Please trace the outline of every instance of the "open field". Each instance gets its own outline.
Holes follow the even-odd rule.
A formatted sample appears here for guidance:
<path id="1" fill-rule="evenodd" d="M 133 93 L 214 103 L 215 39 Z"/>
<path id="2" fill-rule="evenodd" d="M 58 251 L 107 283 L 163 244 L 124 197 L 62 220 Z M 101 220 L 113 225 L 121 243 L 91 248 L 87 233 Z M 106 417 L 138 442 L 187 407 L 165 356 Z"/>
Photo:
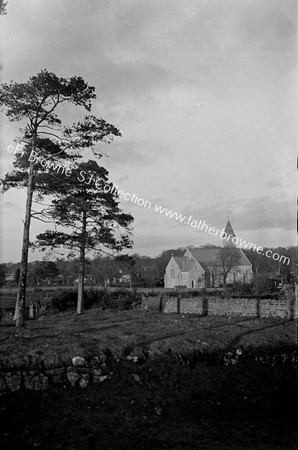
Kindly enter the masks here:
<path id="1" fill-rule="evenodd" d="M 49 386 L 48 390 L 39 392 L 21 391 L 1 397 L 0 418 L 1 448 L 60 450 L 108 449 L 115 450 L 245 450 L 296 450 L 296 368 L 290 364 L 264 364 L 252 356 L 240 358 L 237 364 L 225 364 L 216 355 L 241 349 L 244 355 L 278 355 L 296 346 L 296 322 L 277 319 L 251 319 L 205 316 L 160 315 L 154 312 L 130 311 L 115 313 L 93 309 L 80 316 L 70 312 L 46 316 L 37 320 L 27 321 L 25 329 L 17 329 L 7 322 L 0 325 L 1 366 L 6 367 L 12 363 L 17 366 L 34 361 L 35 356 L 49 361 L 58 355 L 61 360 L 69 361 L 72 356 L 80 355 L 86 358 L 99 354 L 108 347 L 112 355 L 113 377 L 103 383 L 89 386 L 85 389 L 73 388 L 67 383 Z M 138 365 L 127 359 L 128 355 L 142 356 L 145 352 L 149 357 Z"/>
<path id="2" fill-rule="evenodd" d="M 232 318 L 212 316 L 203 317 L 192 315 L 161 314 L 139 310 L 115 313 L 107 311 L 101 311 L 95 308 L 87 311 L 81 316 L 68 312 L 48 315 L 36 320 L 27 321 L 24 329 L 15 329 L 12 323 L 0 324 L 1 357 L 0 362 L 7 358 L 21 358 L 28 354 L 36 352 L 53 353 L 57 352 L 61 355 L 86 355 L 98 352 L 109 346 L 113 353 L 118 356 L 134 353 L 140 353 L 144 350 L 149 350 L 153 356 L 163 354 L 170 349 L 180 353 L 197 350 L 212 352 L 220 349 L 224 351 L 241 346 L 246 347 L 271 347 L 289 345 L 296 345 L 296 332 L 295 321 L 261 318 Z"/>

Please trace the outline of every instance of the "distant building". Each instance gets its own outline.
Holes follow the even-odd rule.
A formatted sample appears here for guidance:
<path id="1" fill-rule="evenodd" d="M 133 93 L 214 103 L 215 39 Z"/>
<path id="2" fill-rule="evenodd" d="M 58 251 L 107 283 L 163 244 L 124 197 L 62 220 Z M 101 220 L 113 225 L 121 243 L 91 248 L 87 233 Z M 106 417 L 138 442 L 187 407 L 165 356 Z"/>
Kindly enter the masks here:
<path id="1" fill-rule="evenodd" d="M 132 279 L 131 274 L 123 274 L 123 272 L 119 278 L 118 277 L 118 282 L 121 283 L 127 284 L 131 283 Z"/>
<path id="2" fill-rule="evenodd" d="M 13 272 L 7 272 L 5 277 L 5 281 L 8 282 L 14 282 L 15 280 L 15 273 Z"/>
<path id="3" fill-rule="evenodd" d="M 109 285 L 116 285 L 114 286 L 123 285 L 128 285 L 130 286 L 132 282 L 132 278 L 131 274 L 127 273 L 123 273 L 121 269 L 116 277 L 108 278 L 106 280 L 106 284 Z"/>
<path id="4" fill-rule="evenodd" d="M 232 248 L 233 255 L 235 262 L 227 275 L 226 283 L 241 282 L 250 282 L 253 276 L 252 265 L 242 250 L 236 247 L 232 240 L 224 240 L 223 244 L 223 248 L 199 248 L 191 247 L 187 248 L 183 256 L 181 257 L 172 256 L 165 270 L 164 283 L 165 288 L 172 288 L 182 286 L 189 288 L 199 288 L 213 286 L 219 286 L 223 284 L 223 249 Z M 225 229 L 226 235 L 236 236 L 229 220 L 228 221 Z"/>

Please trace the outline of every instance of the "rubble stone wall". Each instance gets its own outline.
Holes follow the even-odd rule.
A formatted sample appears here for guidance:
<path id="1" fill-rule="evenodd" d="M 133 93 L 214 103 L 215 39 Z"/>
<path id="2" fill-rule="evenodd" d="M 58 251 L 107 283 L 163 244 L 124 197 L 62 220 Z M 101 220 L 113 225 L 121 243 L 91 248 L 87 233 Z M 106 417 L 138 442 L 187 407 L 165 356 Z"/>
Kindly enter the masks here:
<path id="1" fill-rule="evenodd" d="M 186 298 L 178 298 L 170 297 L 163 300 L 163 313 L 177 313 L 207 315 L 232 316 L 265 317 L 273 317 L 289 319 L 297 318 L 297 302 L 295 298 L 275 299 L 260 299 L 230 298 L 208 297 L 204 298 L 200 297 Z"/>
<path id="2" fill-rule="evenodd" d="M 49 383 L 69 383 L 73 386 L 77 386 L 84 389 L 90 383 L 98 384 L 107 379 L 111 378 L 112 374 L 111 368 L 106 363 L 106 356 L 102 355 L 98 357 L 96 356 L 89 361 L 79 356 L 75 357 L 70 361 L 62 361 L 56 356 L 53 361 L 36 360 L 31 362 L 30 366 L 26 367 L 18 367 L 5 369 L 3 366 L 0 372 L 0 395 L 7 393 L 14 392 L 23 389 L 34 391 L 47 389 Z"/>

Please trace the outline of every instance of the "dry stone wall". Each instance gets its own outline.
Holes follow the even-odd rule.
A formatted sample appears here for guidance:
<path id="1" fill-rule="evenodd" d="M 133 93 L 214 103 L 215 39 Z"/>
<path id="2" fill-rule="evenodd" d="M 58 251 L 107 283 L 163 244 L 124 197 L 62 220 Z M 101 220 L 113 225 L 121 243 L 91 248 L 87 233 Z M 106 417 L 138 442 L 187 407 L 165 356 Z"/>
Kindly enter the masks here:
<path id="1" fill-rule="evenodd" d="M 51 358 L 45 359 L 37 357 L 33 360 L 28 360 L 28 364 L 17 367 L 12 367 L 13 364 L 9 364 L 8 368 L 4 367 L 0 368 L 0 395 L 7 393 L 14 392 L 23 389 L 35 391 L 48 389 L 49 383 L 69 383 L 73 386 L 77 386 L 84 389 L 90 383 L 97 384 L 111 378 L 113 373 L 107 362 L 107 357 L 103 354 L 92 358 L 88 361 L 79 356 L 74 357 L 70 360 L 64 360 L 55 355 Z"/>
<path id="2" fill-rule="evenodd" d="M 163 299 L 163 313 L 177 313 L 207 315 L 230 316 L 266 317 L 274 317 L 288 319 L 297 318 L 297 302 L 295 298 L 275 299 L 259 299 L 229 298 L 209 297 L 203 298 L 199 297 L 187 298 L 177 298 L 172 297 Z"/>

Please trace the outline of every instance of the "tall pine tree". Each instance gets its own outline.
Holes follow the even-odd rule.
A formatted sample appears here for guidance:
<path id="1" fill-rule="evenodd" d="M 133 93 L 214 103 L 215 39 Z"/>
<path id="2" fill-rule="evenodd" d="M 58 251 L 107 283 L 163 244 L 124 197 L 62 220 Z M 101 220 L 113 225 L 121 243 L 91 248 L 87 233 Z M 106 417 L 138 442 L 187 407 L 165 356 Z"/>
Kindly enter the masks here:
<path id="1" fill-rule="evenodd" d="M 59 248 L 68 248 L 70 252 L 78 251 L 80 264 L 77 309 L 77 313 L 82 314 L 84 307 L 84 288 L 86 253 L 92 251 L 96 253 L 103 253 L 107 250 L 118 253 L 125 248 L 130 248 L 132 244 L 130 237 L 133 218 L 130 214 L 125 214 L 119 207 L 119 200 L 117 192 L 108 179 L 108 173 L 106 169 L 98 165 L 96 161 L 89 161 L 78 164 L 70 177 L 58 178 L 52 192 L 55 198 L 44 215 L 54 222 L 56 227 L 54 231 L 49 230 L 37 236 L 36 247 L 44 249 L 48 247 L 53 250 Z"/>
<path id="2" fill-rule="evenodd" d="M 69 163 L 79 157 L 80 150 L 89 147 L 93 147 L 95 142 L 107 139 L 114 135 L 119 136 L 120 132 L 113 126 L 93 116 L 85 116 L 83 120 L 68 127 L 64 127 L 58 115 L 60 105 L 67 103 L 71 105 L 78 106 L 90 112 L 92 100 L 96 98 L 94 87 L 90 87 L 81 77 L 61 78 L 47 70 L 43 70 L 35 76 L 29 78 L 28 83 L 5 83 L 0 86 L 0 105 L 4 107 L 7 116 L 10 121 L 21 121 L 23 127 L 17 140 L 18 144 L 14 168 L 12 172 L 6 175 L 2 183 L 4 192 L 11 188 L 26 188 L 27 192 L 26 207 L 24 225 L 20 274 L 15 314 L 16 326 L 23 326 L 26 295 L 26 281 L 28 261 L 30 225 L 32 217 L 38 217 L 42 220 L 38 211 L 32 212 L 33 195 L 37 192 L 37 197 L 40 201 L 44 195 L 50 194 L 50 184 L 55 176 L 50 169 L 57 167 L 59 161 L 58 172 L 65 171 L 68 167 L 62 168 L 63 161 Z M 52 162 L 53 166 L 49 166 Z"/>

